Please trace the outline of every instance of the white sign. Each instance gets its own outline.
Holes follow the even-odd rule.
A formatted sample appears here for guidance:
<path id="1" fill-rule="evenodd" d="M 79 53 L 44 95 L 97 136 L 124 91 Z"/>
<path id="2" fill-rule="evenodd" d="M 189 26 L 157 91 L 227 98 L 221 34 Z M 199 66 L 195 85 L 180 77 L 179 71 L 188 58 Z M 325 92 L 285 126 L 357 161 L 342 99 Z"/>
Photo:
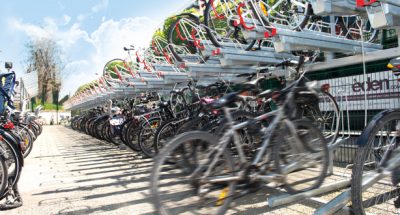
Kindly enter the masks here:
<path id="1" fill-rule="evenodd" d="M 383 71 L 385 72 L 380 72 L 368 74 L 364 77 L 364 75 L 359 75 L 318 81 L 320 85 L 326 84 L 330 84 L 330 93 L 335 97 L 340 109 L 341 105 L 343 109 L 356 110 L 364 110 L 366 106 L 368 110 L 380 110 L 392 108 L 400 108 L 400 83 L 391 71 Z"/>

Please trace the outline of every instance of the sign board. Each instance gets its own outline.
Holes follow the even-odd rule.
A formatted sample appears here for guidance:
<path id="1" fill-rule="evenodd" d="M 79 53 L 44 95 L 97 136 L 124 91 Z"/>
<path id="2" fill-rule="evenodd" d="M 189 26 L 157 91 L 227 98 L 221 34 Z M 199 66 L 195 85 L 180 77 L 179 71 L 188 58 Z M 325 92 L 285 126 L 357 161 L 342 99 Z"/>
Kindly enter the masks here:
<path id="1" fill-rule="evenodd" d="M 392 108 L 400 108 L 400 82 L 398 81 L 398 77 L 394 76 L 391 71 L 385 71 L 368 74 L 364 77 L 364 75 L 359 75 L 323 80 L 319 81 L 319 85 L 330 84 L 330 92 L 335 98 L 339 106 L 351 110 L 363 110 L 366 108 L 369 110 L 380 110 Z"/>

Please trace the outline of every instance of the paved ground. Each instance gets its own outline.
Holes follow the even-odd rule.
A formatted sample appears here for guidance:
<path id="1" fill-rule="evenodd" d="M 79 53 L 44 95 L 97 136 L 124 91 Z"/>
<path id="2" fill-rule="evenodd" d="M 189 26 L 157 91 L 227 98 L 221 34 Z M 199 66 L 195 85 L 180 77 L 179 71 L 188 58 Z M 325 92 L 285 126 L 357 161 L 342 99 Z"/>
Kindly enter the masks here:
<path id="1" fill-rule="evenodd" d="M 15 210 L 0 213 L 13 214 L 39 215 L 50 214 L 116 214 L 120 215 L 127 214 L 151 214 L 153 208 L 148 202 L 148 180 L 150 161 L 138 159 L 129 151 L 123 150 L 93 139 L 88 136 L 60 126 L 44 127 L 43 133 L 37 140 L 31 155 L 27 158 L 20 182 L 20 189 L 24 202 L 24 206 Z"/>
<path id="2" fill-rule="evenodd" d="M 61 214 L 135 214 L 152 215 L 154 210 L 149 201 L 149 195 L 148 184 L 151 161 L 138 158 L 132 151 L 123 150 L 61 126 L 44 127 L 43 133 L 35 143 L 32 154 L 27 158 L 20 183 L 20 189 L 24 202 L 24 206 L 14 210 L 0 213 L 1 214 L 24 214 L 28 215 Z M 270 190 L 266 188 L 235 201 L 229 214 L 310 214 L 325 202 L 333 198 L 337 193 L 327 195 L 309 200 L 304 200 L 298 203 L 287 206 L 275 208 L 268 208 L 267 203 L 268 194 L 275 194 L 279 192 Z M 332 177 L 326 182 L 331 182 L 340 179 Z"/>

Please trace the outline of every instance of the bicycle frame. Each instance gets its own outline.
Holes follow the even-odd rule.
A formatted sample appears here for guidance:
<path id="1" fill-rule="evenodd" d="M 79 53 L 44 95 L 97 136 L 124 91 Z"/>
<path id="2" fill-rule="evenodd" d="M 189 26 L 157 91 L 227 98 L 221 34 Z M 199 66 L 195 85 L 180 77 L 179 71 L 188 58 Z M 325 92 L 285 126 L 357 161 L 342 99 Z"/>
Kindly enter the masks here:
<path id="1" fill-rule="evenodd" d="M 272 136 L 277 129 L 281 129 L 280 126 L 285 125 L 293 135 L 295 141 L 289 141 L 290 145 L 295 152 L 301 153 L 306 151 L 302 144 L 300 139 L 297 135 L 295 125 L 287 118 L 284 109 L 286 101 L 278 110 L 263 114 L 252 120 L 233 125 L 233 120 L 229 108 L 224 108 L 225 115 L 228 121 L 228 131 L 223 135 L 218 144 L 214 146 L 212 150 L 208 153 L 206 157 L 209 158 L 213 157 L 212 161 L 208 167 L 206 172 L 202 175 L 201 180 L 212 183 L 232 181 L 238 181 L 243 179 L 246 177 L 247 169 L 246 167 L 262 167 L 265 162 L 266 164 L 269 160 L 263 162 L 263 158 L 265 158 L 266 152 L 270 145 L 272 140 Z M 272 116 L 276 116 L 265 132 L 264 140 L 259 150 L 250 164 L 247 160 L 242 147 L 240 141 L 237 131 L 257 121 L 258 122 Z M 240 167 L 245 167 L 235 176 L 228 176 L 226 177 L 220 176 L 214 179 L 207 179 L 213 169 L 217 163 L 224 150 L 230 142 L 232 135 L 234 144 L 238 152 L 239 157 Z M 276 174 L 264 175 L 255 174 L 250 176 L 250 179 L 270 181 L 282 179 L 282 175 L 289 173 L 298 168 L 303 167 L 304 161 L 297 161 L 285 168 L 281 175 Z M 196 175 L 198 171 L 205 170 L 201 163 L 198 168 L 192 173 L 192 177 Z M 293 92 L 290 92 L 286 100 L 289 101 L 293 96 Z"/>

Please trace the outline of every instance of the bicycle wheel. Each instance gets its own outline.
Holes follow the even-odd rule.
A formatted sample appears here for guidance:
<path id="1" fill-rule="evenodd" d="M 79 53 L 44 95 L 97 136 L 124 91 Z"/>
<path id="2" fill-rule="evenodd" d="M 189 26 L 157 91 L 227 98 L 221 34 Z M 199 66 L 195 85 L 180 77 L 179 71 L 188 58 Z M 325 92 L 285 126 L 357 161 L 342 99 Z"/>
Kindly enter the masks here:
<path id="1" fill-rule="evenodd" d="M 399 156 L 397 152 L 400 141 L 399 135 L 400 125 L 400 110 L 387 110 L 379 113 L 373 118 L 357 140 L 358 149 L 356 153 L 354 165 L 352 172 L 351 194 L 352 198 L 352 207 L 355 214 L 397 214 L 400 206 L 399 202 L 400 190 L 398 184 L 400 180 L 399 168 L 397 167 L 394 171 L 388 170 L 389 160 L 395 156 Z M 364 182 L 369 181 L 369 184 Z"/>
<path id="2" fill-rule="evenodd" d="M 257 40 L 246 40 L 243 35 L 242 30 L 239 26 L 233 26 L 233 18 L 238 16 L 236 10 L 241 1 L 237 0 L 231 0 L 229 1 L 225 0 L 217 1 L 213 0 L 209 0 L 206 6 L 204 13 L 204 23 L 207 36 L 215 47 L 222 47 L 222 42 L 226 41 L 230 42 L 237 41 L 245 46 L 245 51 L 251 50 Z"/>
<path id="3" fill-rule="evenodd" d="M 196 131 L 181 134 L 172 140 L 161 150 L 159 156 L 156 157 L 152 171 L 151 177 L 151 189 L 153 196 L 153 204 L 160 214 L 178 214 L 182 213 L 189 214 L 223 214 L 227 211 L 229 206 L 233 199 L 236 182 L 232 180 L 228 182 L 210 182 L 211 178 L 234 176 L 234 166 L 232 158 L 227 150 L 223 151 L 214 168 L 209 169 L 210 173 L 208 177 L 203 177 L 203 174 L 209 166 L 214 157 L 214 153 L 209 154 L 209 150 L 219 151 L 212 148 L 218 141 L 217 137 L 206 132 Z M 172 156 L 176 162 L 170 165 L 169 161 Z"/>
<path id="4" fill-rule="evenodd" d="M 378 38 L 379 30 L 377 30 L 373 29 L 368 19 L 363 20 L 360 18 L 356 16 L 351 16 L 347 17 L 339 17 L 338 19 L 338 23 L 342 31 L 341 35 L 343 35 L 347 38 L 353 40 L 359 40 L 364 39 L 364 41 L 369 42 L 375 42 Z M 363 34 L 362 36 L 361 34 L 361 30 Z"/>
<path id="5" fill-rule="evenodd" d="M 20 149 L 19 150 L 18 144 L 8 132 L 3 130 L 0 130 L 1 135 L 3 139 L 0 143 L 1 150 L 5 152 L 6 152 L 7 157 L 6 161 L 6 165 L 8 174 L 8 186 L 14 186 L 19 180 L 21 173 L 23 165 L 23 156 Z M 8 190 L 6 190 L 0 198 L 0 200 L 4 198 L 8 192 Z"/>
<path id="6" fill-rule="evenodd" d="M 305 104 L 301 106 L 302 114 L 305 117 L 311 120 L 320 130 L 324 136 L 328 145 L 335 143 L 338 136 L 340 123 L 340 113 L 339 108 L 336 101 L 330 93 L 323 92 L 318 95 L 319 100 L 318 105 L 313 105 L 309 103 Z"/>
<path id="7" fill-rule="evenodd" d="M 182 53 L 183 55 L 192 54 L 196 54 L 200 53 L 198 49 L 195 44 L 194 38 L 190 38 L 187 34 L 191 34 L 191 36 L 194 36 L 195 29 L 199 24 L 199 18 L 191 14 L 185 13 L 186 14 L 181 14 L 177 16 L 176 20 L 170 25 L 168 32 L 168 47 L 170 51 L 173 56 L 178 62 L 182 62 L 187 61 L 181 57 Z M 185 47 L 183 48 L 177 48 L 179 47 Z M 165 50 L 162 51 L 165 52 Z"/>
<path id="8" fill-rule="evenodd" d="M 128 132 L 126 132 L 128 128 L 128 126 L 131 121 L 132 120 L 128 119 L 126 120 L 125 120 L 121 127 L 122 127 L 121 129 L 120 136 L 121 140 L 125 145 L 129 146 L 128 142 L 126 136 L 127 138 L 126 133 Z"/>
<path id="9" fill-rule="evenodd" d="M 258 149 L 260 145 L 263 134 L 260 132 L 261 126 L 261 122 L 254 121 L 247 126 L 241 129 L 236 131 L 240 139 L 240 143 L 242 143 L 242 147 L 246 157 L 250 160 L 252 160 Z M 231 117 L 235 124 L 239 124 L 253 119 L 257 116 L 255 113 L 240 110 L 232 113 Z M 216 129 L 215 134 L 222 135 L 226 132 L 227 125 L 227 121 L 225 118 L 220 121 L 219 127 Z M 232 156 L 237 156 L 238 152 L 236 146 L 233 142 L 233 139 L 231 139 L 230 148 Z"/>
<path id="10" fill-rule="evenodd" d="M 25 151 L 23 153 L 24 158 L 25 158 L 29 155 L 33 148 L 33 140 L 31 138 L 29 133 L 26 128 L 22 127 L 21 127 L 17 129 L 19 129 L 18 135 L 19 134 L 21 140 L 25 146 Z"/>
<path id="11" fill-rule="evenodd" d="M 271 3 L 271 1 L 262 0 L 258 0 L 252 5 L 251 9 L 255 10 L 255 13 L 260 16 L 256 16 L 263 25 L 268 26 L 276 24 L 288 26 L 291 30 L 300 30 L 306 27 L 312 13 L 312 8 L 310 3 L 306 0 L 279 1 L 275 1 Z"/>
<path id="12" fill-rule="evenodd" d="M 290 193 L 298 193 L 318 188 L 324 181 L 327 171 L 329 159 L 329 152 L 323 136 L 319 130 L 312 122 L 302 119 L 291 122 L 295 129 L 296 134 L 292 133 L 289 125 L 284 126 L 281 132 L 285 132 L 287 135 L 279 135 L 282 133 L 277 133 L 274 137 L 273 150 L 272 155 L 275 161 L 276 169 L 278 173 L 284 175 L 284 188 Z M 299 152 L 298 148 L 304 148 Z M 293 141 L 298 138 L 299 142 Z M 293 144 L 302 144 L 295 146 Z"/>
<path id="13" fill-rule="evenodd" d="M 141 124 L 140 131 L 138 135 L 138 143 L 141 151 L 144 155 L 145 157 L 150 158 L 155 156 L 157 152 L 156 152 L 154 144 L 154 137 L 158 127 L 160 126 L 161 122 L 161 118 L 155 117 L 156 118 L 151 118 Z"/>
<path id="14" fill-rule="evenodd" d="M 169 142 L 169 140 L 173 138 L 175 135 L 179 127 L 188 121 L 190 119 L 172 119 L 168 121 L 167 121 L 160 126 L 157 130 L 155 134 L 154 142 L 154 146 L 157 154 L 165 144 Z"/>
<path id="15" fill-rule="evenodd" d="M 125 134 L 128 145 L 132 150 L 139 152 L 140 150 L 140 149 L 138 142 L 138 135 L 140 131 L 140 126 L 139 122 L 136 121 L 136 119 L 133 119 L 129 124 Z"/>
<path id="16" fill-rule="evenodd" d="M 3 156 L 0 155 L 0 196 L 4 196 L 3 195 L 8 184 L 7 179 L 8 181 L 8 174 L 6 160 Z M 0 151 L 1 153 L 1 149 L 0 147 Z"/>

